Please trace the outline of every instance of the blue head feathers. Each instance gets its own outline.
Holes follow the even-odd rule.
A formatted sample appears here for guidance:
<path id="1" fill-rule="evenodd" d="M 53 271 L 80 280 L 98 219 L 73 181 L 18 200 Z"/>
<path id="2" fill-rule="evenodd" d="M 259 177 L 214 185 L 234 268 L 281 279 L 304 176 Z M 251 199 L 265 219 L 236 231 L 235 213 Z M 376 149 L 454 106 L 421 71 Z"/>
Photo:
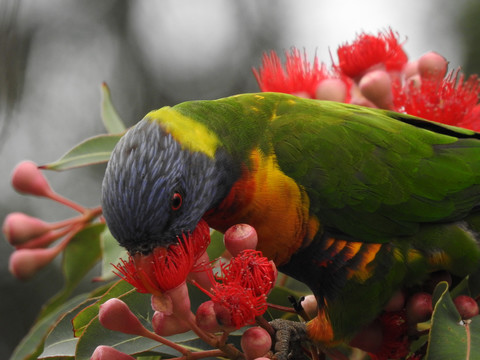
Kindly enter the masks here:
<path id="1" fill-rule="evenodd" d="M 226 167 L 225 154 L 222 150 L 218 150 L 214 160 L 200 152 L 192 152 L 185 149 L 169 134 L 164 131 L 159 123 L 145 118 L 126 133 L 115 147 L 107 167 L 102 187 L 102 205 L 106 221 L 113 236 L 131 253 L 140 252 L 147 253 L 157 246 L 166 246 L 177 241 L 177 237 L 184 232 L 193 231 L 198 222 L 206 211 L 220 201 L 227 194 L 231 181 L 224 180 L 230 177 Z"/>

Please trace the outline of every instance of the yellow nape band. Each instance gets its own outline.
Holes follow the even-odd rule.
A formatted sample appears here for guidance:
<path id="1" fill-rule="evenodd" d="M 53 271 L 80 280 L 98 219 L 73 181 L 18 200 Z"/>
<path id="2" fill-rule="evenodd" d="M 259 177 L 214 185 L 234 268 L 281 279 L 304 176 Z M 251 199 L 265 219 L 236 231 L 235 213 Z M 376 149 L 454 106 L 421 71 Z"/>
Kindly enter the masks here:
<path id="1" fill-rule="evenodd" d="M 220 142 L 217 136 L 203 124 L 190 117 L 183 115 L 170 107 L 164 107 L 160 109 L 150 112 L 145 116 L 152 121 L 156 121 L 164 130 L 173 136 L 173 138 L 181 144 L 183 148 L 192 151 L 200 151 L 213 159 Z"/>

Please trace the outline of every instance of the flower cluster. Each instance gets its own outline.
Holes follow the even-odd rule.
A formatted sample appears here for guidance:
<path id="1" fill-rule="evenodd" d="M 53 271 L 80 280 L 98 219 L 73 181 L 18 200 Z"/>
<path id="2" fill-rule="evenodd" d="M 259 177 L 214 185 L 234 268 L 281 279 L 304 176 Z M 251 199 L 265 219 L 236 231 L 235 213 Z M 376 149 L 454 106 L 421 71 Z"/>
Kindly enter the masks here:
<path id="1" fill-rule="evenodd" d="M 334 63 L 330 68 L 315 57 L 312 65 L 308 62 L 306 53 L 302 54 L 295 48 L 285 54 L 286 59 L 284 66 L 275 51 L 264 55 L 261 68 L 253 71 L 262 91 L 281 92 L 314 99 L 335 101 L 391 110 L 424 118 L 430 120 L 480 131 L 480 107 L 478 100 L 480 89 L 478 77 L 474 75 L 467 78 L 458 70 L 447 72 L 448 63 L 443 57 L 433 52 L 425 54 L 417 60 L 409 61 L 397 34 L 392 29 L 375 35 L 362 33 L 351 43 L 342 44 L 337 50 L 338 63 Z"/>
<path id="2" fill-rule="evenodd" d="M 54 192 L 38 166 L 31 161 L 24 161 L 17 165 L 12 174 L 12 187 L 20 193 L 48 198 L 61 204 L 69 207 L 79 212 L 79 216 L 53 223 L 48 223 L 41 220 L 19 212 L 10 213 L 5 219 L 3 225 L 3 232 L 8 242 L 17 249 L 10 256 L 9 270 L 16 277 L 23 280 L 27 280 L 48 264 L 65 249 L 73 237 L 93 220 L 101 215 L 102 211 L 100 207 L 92 209 L 86 208 Z M 64 239 L 53 247 L 48 247 L 60 238 Z"/>
<path id="3" fill-rule="evenodd" d="M 215 333 L 222 332 L 226 334 L 245 325 L 254 325 L 257 317 L 263 315 L 267 308 L 266 297 L 275 284 L 277 272 L 274 264 L 257 251 L 251 248 L 256 246 L 257 241 L 255 229 L 247 225 L 237 225 L 228 230 L 225 235 L 225 247 L 234 255 L 228 263 L 219 262 L 219 274 L 213 275 L 214 263 L 209 261 L 205 251 L 210 241 L 208 224 L 201 220 L 194 231 L 179 238 L 177 243 L 165 248 L 155 248 L 151 254 L 132 254 L 127 261 L 123 260 L 115 266 L 117 275 L 135 287 L 139 292 L 152 294 L 152 307 L 155 311 L 152 320 L 153 332 L 146 330 L 126 304 L 117 299 L 111 299 L 101 307 L 99 320 L 107 329 L 148 337 L 172 347 L 176 346 L 163 337 L 192 330 L 202 339 L 220 350 L 219 355 L 236 354 L 236 350 L 217 337 Z M 271 344 L 270 334 L 262 328 L 253 328 L 242 341 L 242 348 L 246 354 L 253 354 L 252 359 L 265 354 L 269 351 Z M 186 284 L 189 280 L 212 298 L 200 305 L 195 315 L 191 310 L 188 288 Z M 106 352 L 112 350 L 101 348 L 97 352 Z"/>
<path id="4" fill-rule="evenodd" d="M 205 305 L 209 307 L 210 311 L 215 313 L 215 318 L 218 323 L 219 329 L 228 329 L 232 327 L 235 329 L 255 323 L 255 318 L 263 314 L 267 308 L 266 298 L 268 294 L 274 286 L 277 274 L 274 263 L 263 256 L 261 252 L 251 249 L 247 249 L 242 251 L 236 256 L 231 259 L 229 263 L 220 263 L 220 273 L 213 278 L 210 292 L 201 288 L 201 289 L 210 296 L 213 306 Z M 207 327 L 212 328 L 209 322 Z M 202 327 L 202 321 L 198 324 Z"/>

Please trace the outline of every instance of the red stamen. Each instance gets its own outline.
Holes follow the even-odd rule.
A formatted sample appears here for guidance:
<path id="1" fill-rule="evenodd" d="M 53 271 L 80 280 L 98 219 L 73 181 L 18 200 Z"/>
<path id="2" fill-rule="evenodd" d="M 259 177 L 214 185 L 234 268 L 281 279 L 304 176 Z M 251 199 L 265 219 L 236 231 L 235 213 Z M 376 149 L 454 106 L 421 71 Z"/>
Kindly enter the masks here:
<path id="1" fill-rule="evenodd" d="M 352 44 L 345 44 L 339 47 L 337 51 L 339 62 L 337 67 L 340 72 L 349 77 L 354 78 L 358 78 L 365 74 L 365 72 L 375 66 L 383 67 L 387 71 L 401 71 L 402 67 L 407 63 L 408 58 L 402 48 L 402 44 L 398 42 L 398 34 L 394 32 L 390 29 L 388 32 L 380 33 L 376 36 L 364 33 L 360 34 Z"/>
<path id="2" fill-rule="evenodd" d="M 253 292 L 257 296 L 264 296 L 273 288 L 276 278 L 276 269 L 272 262 L 270 261 L 259 251 L 248 249 L 242 251 L 227 264 L 222 264 L 221 267 L 222 275 L 217 277 L 225 284 L 232 284 L 237 283 L 241 286 Z"/>
<path id="3" fill-rule="evenodd" d="M 397 81 L 394 85 L 394 104 L 397 111 L 417 116 L 433 121 L 456 126 L 479 129 L 480 125 L 479 113 L 476 107 L 478 102 L 478 97 L 480 93 L 479 79 L 475 76 L 471 76 L 465 81 L 465 76 L 457 71 L 451 73 L 441 81 L 422 79 L 420 86 L 411 82 L 402 87 Z"/>
<path id="4" fill-rule="evenodd" d="M 262 60 L 262 65 L 258 70 L 252 69 L 262 92 L 278 92 L 299 95 L 305 95 L 311 98 L 315 98 L 317 88 L 321 81 L 326 79 L 337 78 L 329 73 L 325 64 L 320 64 L 316 56 L 312 66 L 307 59 L 306 53 L 302 55 L 298 49 L 294 48 L 289 52 L 285 53 L 286 58 L 285 65 L 283 65 L 278 55 L 273 51 L 268 54 L 264 54 Z"/>
<path id="5" fill-rule="evenodd" d="M 379 350 L 373 354 L 369 354 L 372 360 L 383 360 L 404 358 L 409 352 L 408 328 L 405 311 L 392 312 L 384 312 L 379 318 L 382 326 L 383 338 L 382 344 Z"/>
<path id="6" fill-rule="evenodd" d="M 263 314 L 267 310 L 267 305 L 265 296 L 255 296 L 252 292 L 238 284 L 233 284 L 227 285 L 218 283 L 212 290 L 211 298 L 215 305 L 215 311 L 217 314 L 217 318 L 221 323 L 223 325 L 238 328 L 255 323 L 255 317 Z"/>
<path id="7" fill-rule="evenodd" d="M 128 261 L 121 259 L 121 264 L 114 265 L 117 275 L 137 288 L 137 291 L 144 293 L 151 293 L 155 295 L 159 295 L 166 291 L 173 289 L 185 281 L 188 275 L 194 268 L 195 262 L 202 256 L 210 241 L 209 230 L 208 225 L 202 220 L 192 234 L 187 235 L 183 234 L 181 239 L 178 238 L 179 242 L 166 248 L 156 247 L 151 254 L 146 255 L 138 253 L 133 256 L 130 255 Z"/>

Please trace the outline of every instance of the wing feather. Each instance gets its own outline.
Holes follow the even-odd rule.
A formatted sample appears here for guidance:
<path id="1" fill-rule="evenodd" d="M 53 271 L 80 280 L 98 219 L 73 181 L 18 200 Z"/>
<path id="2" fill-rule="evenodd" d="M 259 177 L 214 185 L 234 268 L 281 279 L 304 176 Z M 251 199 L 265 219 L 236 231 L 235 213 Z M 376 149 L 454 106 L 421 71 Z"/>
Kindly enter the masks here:
<path id="1" fill-rule="evenodd" d="M 287 102 L 280 102 L 270 125 L 271 137 L 280 168 L 289 176 L 306 189 L 311 201 L 311 210 L 326 227 L 353 236 L 364 241 L 386 241 L 393 236 L 414 234 L 421 223 L 453 221 L 464 217 L 480 204 L 480 135 L 468 130 L 445 126 L 409 116 L 385 111 L 335 103 L 296 100 Z"/>

